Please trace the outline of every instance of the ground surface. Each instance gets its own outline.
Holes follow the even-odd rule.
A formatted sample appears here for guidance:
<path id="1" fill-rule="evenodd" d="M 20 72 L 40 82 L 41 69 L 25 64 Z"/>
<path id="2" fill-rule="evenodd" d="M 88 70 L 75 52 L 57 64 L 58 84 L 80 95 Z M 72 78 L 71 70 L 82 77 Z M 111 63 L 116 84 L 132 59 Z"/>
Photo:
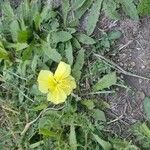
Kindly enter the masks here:
<path id="1" fill-rule="evenodd" d="M 150 22 L 150 18 L 148 17 L 141 19 L 141 21 L 140 22 L 136 22 L 129 19 L 125 19 L 121 21 L 117 22 L 113 22 L 106 18 L 103 18 L 101 22 L 104 22 L 100 25 L 106 30 L 108 30 L 115 29 L 120 30 L 123 34 L 122 38 L 118 41 L 118 50 L 114 60 L 113 61 L 123 69 L 125 70 L 144 77 L 150 78 L 150 25 L 149 27 Z M 111 104 L 111 111 L 108 113 L 110 118 L 113 117 L 115 120 L 117 117 L 117 121 L 114 122 L 111 127 L 115 128 L 113 129 L 114 133 L 116 130 L 118 135 L 119 134 L 124 137 L 128 136 L 127 131 L 128 127 L 132 124 L 138 121 L 143 119 L 144 115 L 143 114 L 143 101 L 145 97 L 146 96 L 150 96 L 150 82 L 149 80 L 145 80 L 138 78 L 124 75 L 123 78 L 125 82 L 130 88 L 131 90 L 127 91 L 126 89 L 120 88 L 119 89 L 116 95 L 109 97 L 108 96 L 108 100 Z M 121 123 L 121 127 L 120 129 L 120 125 Z"/>
<path id="2" fill-rule="evenodd" d="M 108 19 L 104 17 L 105 18 L 100 18 L 100 23 L 99 28 L 106 30 L 116 29 L 121 31 L 123 34 L 122 38 L 118 41 L 117 46 L 119 50 L 116 55 L 114 61 L 121 67 L 125 70 L 145 77 L 150 78 L 150 17 L 144 18 L 139 22 L 136 22 L 129 19 L 125 19 L 121 21 L 115 22 Z M 146 96 L 150 96 L 150 81 L 137 78 L 129 76 L 123 76 L 123 78 L 128 86 L 129 86 L 131 90 L 127 91 L 127 90 L 123 88 L 119 88 L 117 94 L 108 98 L 108 102 L 111 104 L 111 108 L 108 112 L 108 117 L 112 119 L 112 118 L 116 119 L 115 121 L 110 124 L 110 129 L 114 128 L 113 132 L 124 137 L 130 136 L 127 134 L 127 130 L 129 126 L 139 120 L 143 120 L 143 108 L 142 103 L 145 97 Z M 11 2 L 15 7 L 19 1 L 20 0 L 15 0 Z M 0 117 L 1 121 L 2 117 Z"/>

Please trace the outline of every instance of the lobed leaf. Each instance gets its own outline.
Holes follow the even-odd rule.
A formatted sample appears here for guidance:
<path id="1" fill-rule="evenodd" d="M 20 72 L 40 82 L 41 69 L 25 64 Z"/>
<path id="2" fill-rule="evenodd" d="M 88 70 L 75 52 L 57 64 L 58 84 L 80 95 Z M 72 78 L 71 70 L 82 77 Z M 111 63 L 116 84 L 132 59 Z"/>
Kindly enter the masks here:
<path id="1" fill-rule="evenodd" d="M 10 43 L 6 46 L 9 48 L 13 48 L 17 51 L 19 51 L 25 49 L 29 46 L 27 43 Z"/>
<path id="2" fill-rule="evenodd" d="M 102 121 L 106 122 L 106 118 L 104 112 L 98 109 L 94 109 L 93 112 L 94 112 L 93 116 L 96 121 Z"/>
<path id="3" fill-rule="evenodd" d="M 81 101 L 82 105 L 86 106 L 89 110 L 92 110 L 95 106 L 93 100 L 88 100 L 86 99 Z"/>
<path id="4" fill-rule="evenodd" d="M 85 50 L 83 49 L 81 49 L 78 53 L 75 64 L 74 64 L 72 72 L 73 76 L 76 80 L 77 81 L 79 81 L 81 76 L 81 70 L 84 64 L 84 56 Z"/>
<path id="5" fill-rule="evenodd" d="M 54 43 L 65 42 L 69 41 L 72 37 L 72 36 L 69 32 L 65 31 L 60 31 L 52 33 L 52 37 L 51 37 L 53 41 L 52 42 Z"/>
<path id="6" fill-rule="evenodd" d="M 134 0 L 120 0 L 120 2 L 125 13 L 131 18 L 135 20 L 139 20 L 138 12 L 136 7 L 133 1 Z"/>
<path id="7" fill-rule="evenodd" d="M 72 3 L 72 9 L 74 10 L 78 9 L 82 7 L 86 0 L 74 0 Z"/>
<path id="8" fill-rule="evenodd" d="M 67 21 L 67 17 L 70 10 L 70 4 L 69 0 L 62 0 L 62 9 L 63 17 L 64 25 L 66 25 Z"/>
<path id="9" fill-rule="evenodd" d="M 14 16 L 15 18 L 14 12 L 11 6 L 9 1 L 7 0 L 5 0 L 2 4 L 2 12 L 4 16 L 8 18 L 8 20 L 13 20 Z"/>
<path id="10" fill-rule="evenodd" d="M 80 43 L 81 42 L 83 44 L 91 45 L 96 43 L 95 42 L 94 39 L 86 35 L 86 34 L 81 33 L 76 36 L 76 37 Z"/>
<path id="11" fill-rule="evenodd" d="M 10 24 L 10 30 L 13 42 L 17 42 L 18 40 L 17 36 L 18 36 L 19 25 L 17 20 L 13 20 Z"/>
<path id="12" fill-rule="evenodd" d="M 62 59 L 61 55 L 57 52 L 57 50 L 50 47 L 48 43 L 44 42 L 42 44 L 42 49 L 47 57 L 52 60 L 56 62 L 60 62 L 61 58 Z"/>
<path id="13" fill-rule="evenodd" d="M 76 126 L 72 125 L 70 127 L 69 142 L 70 146 L 72 150 L 77 150 L 77 141 L 76 136 L 75 127 Z"/>
<path id="14" fill-rule="evenodd" d="M 92 6 L 90 10 L 90 13 L 89 13 L 87 18 L 86 29 L 85 29 L 88 35 L 91 35 L 93 32 L 95 28 L 98 21 L 99 15 L 100 15 L 100 11 L 102 6 L 102 1 L 104 0 L 95 0 L 95 1 Z"/>
<path id="15" fill-rule="evenodd" d="M 0 61 L 1 59 L 8 60 L 9 60 L 9 55 L 7 51 L 2 47 L 1 46 L 0 44 Z"/>
<path id="16" fill-rule="evenodd" d="M 113 31 L 109 33 L 108 36 L 109 40 L 116 40 L 120 38 L 122 34 L 120 31 Z"/>
<path id="17" fill-rule="evenodd" d="M 89 8 L 92 4 L 94 0 L 86 0 L 82 6 L 83 7 L 81 7 L 75 11 L 75 14 L 76 18 L 80 19 Z"/>
<path id="18" fill-rule="evenodd" d="M 68 61 L 68 62 L 71 66 L 73 63 L 73 49 L 70 41 L 68 41 L 67 43 L 66 41 L 65 47 L 66 57 Z"/>
<path id="19" fill-rule="evenodd" d="M 112 19 L 116 20 L 120 19 L 120 17 L 116 9 L 117 9 L 117 5 L 115 1 L 113 0 L 105 0 L 103 4 L 103 9 L 106 15 Z"/>
<path id="20" fill-rule="evenodd" d="M 117 80 L 116 72 L 111 72 L 113 73 L 110 73 L 106 75 L 98 81 L 99 82 L 95 84 L 94 87 L 93 87 L 95 91 L 102 90 L 106 88 L 108 88 L 113 85 L 116 84 Z"/>
<path id="21" fill-rule="evenodd" d="M 93 135 L 96 141 L 102 146 L 104 150 L 111 150 L 112 148 L 111 144 L 108 142 L 107 142 L 102 139 L 97 135 L 93 133 Z"/>
<path id="22" fill-rule="evenodd" d="M 34 55 L 33 59 L 31 63 L 31 68 L 34 73 L 36 70 L 39 58 L 39 56 L 38 55 Z"/>

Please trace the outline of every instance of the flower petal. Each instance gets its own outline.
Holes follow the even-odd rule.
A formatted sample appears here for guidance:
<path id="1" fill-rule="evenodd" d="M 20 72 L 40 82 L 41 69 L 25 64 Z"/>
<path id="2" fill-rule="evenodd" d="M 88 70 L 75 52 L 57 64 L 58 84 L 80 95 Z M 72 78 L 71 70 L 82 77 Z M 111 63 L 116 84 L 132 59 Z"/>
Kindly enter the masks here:
<path id="1" fill-rule="evenodd" d="M 69 76 L 71 72 L 71 68 L 70 65 L 67 64 L 61 61 L 58 66 L 55 72 L 54 77 L 57 81 L 59 81 Z"/>
<path id="2" fill-rule="evenodd" d="M 70 95 L 72 91 L 72 90 L 76 88 L 76 84 L 75 79 L 71 76 L 68 77 L 60 81 L 59 86 L 58 84 L 59 88 L 60 88 L 67 94 L 65 95 Z"/>
<path id="3" fill-rule="evenodd" d="M 39 90 L 43 93 L 48 93 L 49 90 L 53 90 L 56 83 L 55 82 L 54 78 L 53 73 L 47 70 L 41 70 L 38 77 L 38 81 L 37 79 L 39 86 Z"/>
<path id="4" fill-rule="evenodd" d="M 59 88 L 57 88 L 51 92 L 48 93 L 48 98 L 47 96 L 48 101 L 50 101 L 55 104 L 57 104 L 65 102 L 65 101 L 67 97 L 67 96 L 63 90 Z"/>

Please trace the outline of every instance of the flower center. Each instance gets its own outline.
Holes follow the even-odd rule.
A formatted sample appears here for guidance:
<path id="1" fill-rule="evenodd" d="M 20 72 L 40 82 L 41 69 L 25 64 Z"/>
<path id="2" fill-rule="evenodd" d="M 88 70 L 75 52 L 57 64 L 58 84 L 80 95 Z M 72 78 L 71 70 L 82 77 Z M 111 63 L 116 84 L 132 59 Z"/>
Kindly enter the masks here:
<path id="1" fill-rule="evenodd" d="M 56 87 L 59 83 L 60 85 L 60 81 L 59 81 L 54 78 L 54 79 L 56 83 Z"/>

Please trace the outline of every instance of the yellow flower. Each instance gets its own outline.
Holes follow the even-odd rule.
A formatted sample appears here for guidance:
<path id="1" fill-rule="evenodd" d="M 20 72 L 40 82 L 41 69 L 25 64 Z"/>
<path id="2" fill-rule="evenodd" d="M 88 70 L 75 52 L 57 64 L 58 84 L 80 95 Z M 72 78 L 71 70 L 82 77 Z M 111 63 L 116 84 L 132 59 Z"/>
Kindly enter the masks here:
<path id="1" fill-rule="evenodd" d="M 57 104 L 61 103 L 65 101 L 68 95 L 70 95 L 74 88 L 75 90 L 76 86 L 76 83 L 74 78 L 70 75 L 71 73 L 71 69 L 70 65 L 67 64 L 63 62 L 60 62 L 54 74 L 50 71 L 46 70 L 41 70 L 38 77 L 39 90 L 43 93 L 47 93 L 47 99 L 55 104 Z"/>

